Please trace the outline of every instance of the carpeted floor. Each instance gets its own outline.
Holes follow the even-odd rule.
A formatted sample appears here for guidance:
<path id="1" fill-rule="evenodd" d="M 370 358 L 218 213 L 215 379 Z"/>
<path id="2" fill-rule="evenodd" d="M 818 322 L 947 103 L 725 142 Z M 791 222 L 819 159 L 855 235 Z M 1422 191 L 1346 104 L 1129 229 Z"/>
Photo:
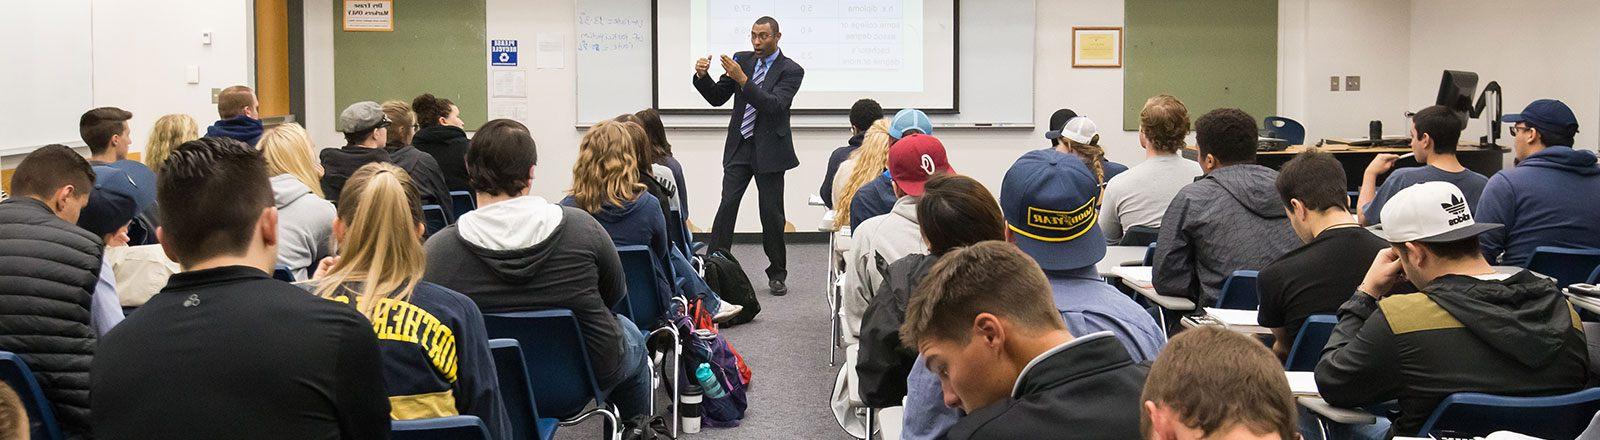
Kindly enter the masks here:
<path id="1" fill-rule="evenodd" d="M 733 250 L 759 294 L 763 310 L 753 322 L 723 330 L 723 334 L 743 356 L 754 372 L 746 418 L 740 427 L 725 429 L 704 428 L 699 434 L 685 434 L 683 438 L 712 440 L 729 439 L 851 439 L 837 424 L 827 403 L 837 368 L 828 366 L 829 328 L 828 309 L 823 290 L 827 244 L 789 244 L 788 250 L 790 294 L 776 298 L 767 293 L 764 271 L 767 259 L 757 244 L 738 244 Z M 602 439 L 598 421 L 559 430 L 557 439 Z M 666 402 L 663 394 L 658 401 Z"/>

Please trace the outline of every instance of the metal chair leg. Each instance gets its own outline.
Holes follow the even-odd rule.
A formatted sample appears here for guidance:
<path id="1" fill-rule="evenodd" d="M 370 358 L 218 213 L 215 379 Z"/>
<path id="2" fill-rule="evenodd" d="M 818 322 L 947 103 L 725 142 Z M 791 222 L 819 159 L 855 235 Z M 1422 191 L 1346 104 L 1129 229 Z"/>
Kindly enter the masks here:
<path id="1" fill-rule="evenodd" d="M 875 429 L 876 413 L 875 409 L 870 407 L 866 407 L 865 428 L 865 440 L 871 440 L 873 437 Z"/>

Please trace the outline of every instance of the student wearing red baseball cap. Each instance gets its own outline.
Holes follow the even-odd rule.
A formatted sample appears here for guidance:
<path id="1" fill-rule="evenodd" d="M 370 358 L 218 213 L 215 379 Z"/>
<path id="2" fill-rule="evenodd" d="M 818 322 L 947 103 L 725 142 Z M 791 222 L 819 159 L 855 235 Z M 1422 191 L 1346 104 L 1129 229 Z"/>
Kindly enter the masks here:
<path id="1" fill-rule="evenodd" d="M 913 253 L 927 253 L 927 246 L 922 237 L 916 213 L 916 204 L 929 177 L 937 173 L 951 171 L 944 146 L 936 137 L 924 134 L 913 134 L 903 138 L 890 147 L 887 164 L 896 200 L 889 213 L 870 218 L 862 222 L 852 233 L 853 247 L 846 254 L 846 269 L 840 314 L 846 324 L 845 341 L 853 345 L 859 333 L 861 317 L 883 280 L 882 269 L 900 258 Z"/>

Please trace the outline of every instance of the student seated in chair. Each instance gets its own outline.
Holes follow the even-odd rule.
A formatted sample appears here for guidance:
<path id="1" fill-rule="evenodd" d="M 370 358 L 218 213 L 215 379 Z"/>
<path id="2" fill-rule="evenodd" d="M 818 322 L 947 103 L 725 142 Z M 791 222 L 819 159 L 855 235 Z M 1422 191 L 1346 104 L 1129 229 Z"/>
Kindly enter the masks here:
<path id="1" fill-rule="evenodd" d="M 472 139 L 465 159 L 478 207 L 430 238 L 426 245 L 428 266 L 423 279 L 462 293 L 473 300 L 484 314 L 552 309 L 570 309 L 578 320 L 592 367 L 609 403 L 618 405 L 624 419 L 648 413 L 651 386 L 643 337 L 634 323 L 610 310 L 627 296 L 626 281 L 618 254 L 604 227 L 585 211 L 550 203 L 541 197 L 530 195 L 538 152 L 528 129 L 522 123 L 500 118 L 484 124 Z"/>
<path id="2" fill-rule="evenodd" d="M 881 408 L 900 406 L 903 399 L 906 408 L 901 438 L 905 440 L 938 438 L 960 413 L 943 405 L 938 378 L 922 368 L 915 349 L 903 346 L 900 341 L 900 327 L 904 322 L 907 302 L 938 259 L 952 250 L 990 240 L 1004 241 L 1005 221 L 992 193 L 980 183 L 972 178 L 951 173 L 940 173 L 929 177 L 916 208 L 921 234 L 929 249 L 929 254 L 913 253 L 890 264 L 884 272 L 882 284 L 862 318 L 860 343 L 855 371 L 860 382 L 861 401 L 868 407 Z"/>
<path id="3" fill-rule="evenodd" d="M 888 265 L 910 254 L 928 252 L 918 223 L 917 206 L 927 180 L 934 174 L 952 172 L 945 149 L 938 139 L 930 135 L 912 135 L 904 138 L 890 147 L 888 166 L 893 189 L 898 198 L 891 212 L 866 220 L 852 234 L 852 248 L 846 253 L 840 312 L 845 331 L 841 334 L 847 345 L 856 343 L 860 332 L 862 316 L 883 282 Z"/>
<path id="4" fill-rule="evenodd" d="M 949 439 L 1126 439 L 1139 437 L 1139 394 L 1149 370 L 1129 356 L 1128 349 L 1111 333 L 1072 334 L 1054 306 L 1049 282 L 1035 261 L 1009 243 L 990 241 L 949 252 L 932 269 L 908 304 L 906 320 L 901 332 L 904 345 L 915 347 L 926 360 L 927 369 L 942 379 L 945 404 L 967 412 L 944 436 Z"/>
<path id="5" fill-rule="evenodd" d="M 1186 135 L 1191 128 L 1186 106 L 1176 98 L 1168 95 L 1158 95 L 1147 100 L 1140 114 L 1139 144 L 1145 151 L 1146 159 L 1122 174 L 1107 178 L 1101 203 L 1100 226 L 1109 244 L 1118 244 L 1131 228 L 1139 226 L 1155 229 L 1161 228 L 1163 215 L 1176 194 L 1202 174 L 1201 167 L 1194 161 L 1183 158 L 1178 152 L 1184 148 Z"/>
<path id="6" fill-rule="evenodd" d="M 1487 178 L 1462 166 L 1456 154 L 1461 132 L 1466 128 L 1466 119 L 1444 106 L 1434 105 L 1417 112 L 1410 118 L 1411 149 L 1415 161 L 1426 165 L 1418 168 L 1393 169 L 1400 156 L 1393 154 L 1377 154 L 1364 172 L 1357 203 L 1358 213 L 1364 225 L 1374 225 L 1382 222 L 1382 209 L 1397 192 L 1418 183 L 1437 181 L 1451 183 L 1460 189 L 1469 205 L 1476 206 L 1487 182 Z M 1379 176 L 1390 173 L 1381 186 L 1377 184 Z"/>
<path id="7" fill-rule="evenodd" d="M 314 282 L 301 285 L 321 297 L 349 305 L 371 320 L 372 330 L 383 337 L 378 341 L 384 364 L 384 381 L 394 421 L 466 415 L 479 417 L 488 428 L 491 438 L 504 439 L 511 434 L 481 313 L 468 297 L 435 284 L 421 281 L 426 264 L 421 238 L 424 229 L 419 194 L 405 170 L 388 163 L 371 163 L 351 175 L 339 205 L 339 215 L 334 226 L 341 254 L 321 261 Z"/>
<path id="8" fill-rule="evenodd" d="M 1374 256 L 1389 245 L 1359 225 L 1348 210 L 1347 179 L 1340 163 L 1329 154 L 1312 151 L 1300 154 L 1283 166 L 1276 180 L 1276 187 L 1292 227 L 1304 245 L 1287 253 L 1260 271 L 1258 280 L 1259 302 L 1258 324 L 1273 330 L 1274 339 L 1273 350 L 1280 359 L 1287 357 L 1301 327 L 1309 316 L 1317 314 L 1334 314 L 1360 282 Z"/>
<path id="9" fill-rule="evenodd" d="M 392 123 L 383 129 L 387 131 L 384 148 L 388 152 L 389 161 L 407 172 L 418 189 L 423 204 L 439 205 L 444 211 L 445 218 L 454 218 L 454 205 L 446 179 L 434 157 L 412 145 L 415 132 L 417 116 L 408 103 L 398 100 L 391 100 L 381 103 L 383 113 Z"/>
<path id="10" fill-rule="evenodd" d="M 348 145 L 337 149 L 331 148 L 321 150 L 320 156 L 323 169 L 321 184 L 323 194 L 331 201 L 340 200 L 340 192 L 346 180 L 359 168 L 369 163 L 378 162 L 394 163 L 407 171 L 419 185 L 423 204 L 440 206 L 445 219 L 452 218 L 453 204 L 436 162 L 429 156 L 406 144 L 410 141 L 410 126 L 415 115 L 399 101 L 391 101 L 388 108 L 370 100 L 349 105 L 341 114 L 339 121 L 340 131 L 344 133 Z"/>
<path id="11" fill-rule="evenodd" d="M 644 130 L 655 160 L 652 168 L 654 177 L 664 187 L 670 186 L 675 189 L 674 193 L 678 202 L 676 209 L 680 214 L 680 218 L 688 219 L 688 208 L 686 178 L 682 165 L 673 155 L 671 146 L 666 137 L 666 131 L 658 111 L 652 108 L 647 108 L 633 114 L 631 121 L 637 122 Z M 666 177 L 670 177 L 672 184 L 668 186 Z"/>
<path id="12" fill-rule="evenodd" d="M 268 173 L 258 151 L 234 139 L 210 137 L 184 143 L 170 154 L 158 182 L 163 227 L 157 231 L 163 247 L 186 271 L 172 276 L 166 288 L 99 341 L 93 362 L 91 393 L 96 437 L 106 439 L 191 438 L 320 438 L 379 439 L 388 438 L 390 408 L 385 392 L 378 343 L 370 322 L 351 307 L 316 297 L 270 276 L 276 258 L 277 220 Z"/>
<path id="13" fill-rule="evenodd" d="M 1530 104 L 1522 113 L 1506 116 L 1505 121 L 1516 124 L 1509 128 L 1515 141 L 1516 167 L 1496 173 L 1486 184 L 1476 214 L 1483 221 L 1505 224 L 1504 228 L 1487 232 L 1480 236 L 1484 252 L 1491 264 L 1525 266 L 1537 246 L 1557 246 L 1571 248 L 1600 248 L 1600 222 L 1593 214 L 1600 205 L 1600 172 L 1594 152 L 1572 149 L 1573 137 L 1578 131 L 1578 121 L 1569 108 L 1562 101 L 1543 99 Z"/>
<path id="14" fill-rule="evenodd" d="M 52 144 L 30 152 L 17 167 L 11 181 L 12 197 L 0 202 L 0 258 L 9 262 L 0 266 L 0 278 L 6 279 L 4 300 L 0 300 L 0 316 L 4 316 L 4 331 L 0 333 L 0 351 L 14 352 L 30 366 L 65 433 L 70 437 L 90 433 L 89 365 L 96 353 L 94 295 L 102 262 L 102 238 L 75 225 L 90 198 L 95 177 L 90 164 L 70 148 Z"/>
<path id="15" fill-rule="evenodd" d="M 1442 399 L 1457 391 L 1520 396 L 1548 396 L 1581 390 L 1585 385 L 1589 361 L 1585 337 L 1577 314 L 1551 280 L 1526 270 L 1510 275 L 1497 273 L 1480 254 L 1478 235 L 1501 225 L 1475 222 L 1466 198 L 1459 188 L 1447 182 L 1426 182 L 1399 191 L 1385 207 L 1375 232 L 1392 246 L 1378 253 L 1358 289 L 1340 309 L 1339 321 L 1314 372 L 1321 396 L 1332 405 L 1352 407 L 1399 399 L 1400 413 L 1389 435 L 1414 435 Z M 1421 288 L 1421 293 L 1401 294 L 1393 290 L 1405 280 Z"/>
<path id="16" fill-rule="evenodd" d="M 253 89 L 242 84 L 225 88 L 217 96 L 217 110 L 220 119 L 206 129 L 205 137 L 227 137 L 254 146 L 264 133 L 263 124 L 261 120 L 259 101 Z"/>
<path id="17" fill-rule="evenodd" d="M 31 439 L 30 428 L 31 428 L 26 409 L 20 397 L 13 388 L 5 383 L 0 383 L 0 440 L 27 440 Z"/>
<path id="18" fill-rule="evenodd" d="M 612 243 L 617 246 L 646 246 L 657 260 L 656 291 L 662 304 L 670 303 L 674 291 L 670 280 L 668 256 L 671 250 L 659 199 L 649 193 L 640 181 L 635 160 L 633 140 L 624 122 L 601 121 L 589 129 L 580 141 L 578 157 L 573 168 L 573 184 L 568 196 L 559 201 L 561 205 L 582 210 L 592 216 L 607 232 Z"/>
<path id="19" fill-rule="evenodd" d="M 81 139 L 88 145 L 91 155 L 88 162 L 97 168 L 118 170 L 125 173 L 124 178 L 113 181 L 96 180 L 97 184 L 120 187 L 133 196 L 136 203 L 139 220 L 147 230 L 142 232 L 140 237 L 133 237 L 137 244 L 150 244 L 156 241 L 150 236 L 159 224 L 156 184 L 156 175 L 151 169 L 142 163 L 127 158 L 132 142 L 129 120 L 133 117 L 132 113 L 116 107 L 101 107 L 86 112 L 80 117 L 79 126 Z"/>
<path id="20" fill-rule="evenodd" d="M 1153 286 L 1160 295 L 1190 298 L 1201 306 L 1208 306 L 1216 302 L 1225 279 L 1237 270 L 1259 270 L 1301 244 L 1294 232 L 1273 186 L 1278 172 L 1255 163 L 1257 135 L 1256 119 L 1238 109 L 1222 108 L 1207 113 L 1195 122 L 1200 165 L 1206 176 L 1182 188 L 1171 201 L 1162 220 L 1153 258 Z"/>
<path id="21" fill-rule="evenodd" d="M 851 135 L 846 144 L 835 149 L 830 154 L 822 183 L 818 193 L 827 209 L 835 209 L 834 194 L 835 176 L 841 165 L 858 149 L 863 145 L 867 133 L 876 122 L 884 119 L 883 109 L 875 100 L 863 98 L 855 102 L 850 109 L 849 120 L 852 128 Z"/>
<path id="22" fill-rule="evenodd" d="M 848 214 L 848 219 L 852 230 L 866 220 L 890 212 L 895 204 L 897 198 L 892 187 L 891 177 L 886 173 L 881 173 L 854 192 Z M 934 135 L 931 121 L 925 113 L 916 109 L 903 109 L 897 113 L 891 121 L 888 131 L 893 143 L 915 134 Z"/>
<path id="23" fill-rule="evenodd" d="M 1294 440 L 1298 438 L 1296 423 L 1296 405 L 1281 364 L 1260 342 L 1236 332 L 1213 326 L 1188 329 L 1173 338 L 1151 367 L 1141 396 L 1144 438 L 1152 440 Z"/>
<path id="24" fill-rule="evenodd" d="M 464 123 L 460 117 L 460 110 L 451 100 L 436 97 L 429 92 L 416 97 L 410 104 L 416 114 L 419 128 L 411 140 L 414 147 L 433 156 L 443 175 L 449 191 L 471 191 L 464 160 L 469 141 L 464 130 Z"/>
<path id="25" fill-rule="evenodd" d="M 1104 148 L 1099 145 L 1100 140 L 1097 125 L 1087 117 L 1078 115 L 1070 109 L 1061 109 L 1052 115 L 1050 130 L 1046 132 L 1046 138 L 1052 141 L 1052 148 L 1065 153 L 1077 155 L 1094 174 L 1102 187 L 1110 179 L 1129 169 L 1128 166 L 1106 159 Z M 1065 120 L 1057 121 L 1061 117 L 1065 117 Z"/>
<path id="26" fill-rule="evenodd" d="M 132 195 L 120 186 L 98 185 L 90 194 L 88 202 L 83 208 L 76 222 L 78 226 L 100 238 L 105 247 L 91 307 L 91 322 L 97 336 L 102 337 L 124 319 L 118 295 L 119 287 L 113 265 L 111 248 L 128 247 L 128 228 L 136 213 L 137 206 Z M 129 176 L 117 169 L 102 167 L 103 173 L 96 176 L 99 181 L 125 181 Z"/>
<path id="27" fill-rule="evenodd" d="M 895 140 L 889 135 L 890 124 L 888 119 L 879 119 L 868 128 L 863 138 L 862 145 L 854 150 L 847 159 L 840 163 L 833 179 L 832 203 L 836 213 L 833 226 L 836 231 L 851 225 L 850 218 L 856 195 L 885 175 L 889 148 Z"/>
<path id="28" fill-rule="evenodd" d="M 271 179 L 274 196 L 274 204 L 279 213 L 278 265 L 289 268 L 296 280 L 307 280 L 319 258 L 332 255 L 332 227 L 336 214 L 334 204 L 325 198 L 319 183 L 322 173 L 320 168 L 315 166 L 312 157 L 312 145 L 308 133 L 296 123 L 288 123 L 268 129 L 257 144 L 266 162 Z"/>

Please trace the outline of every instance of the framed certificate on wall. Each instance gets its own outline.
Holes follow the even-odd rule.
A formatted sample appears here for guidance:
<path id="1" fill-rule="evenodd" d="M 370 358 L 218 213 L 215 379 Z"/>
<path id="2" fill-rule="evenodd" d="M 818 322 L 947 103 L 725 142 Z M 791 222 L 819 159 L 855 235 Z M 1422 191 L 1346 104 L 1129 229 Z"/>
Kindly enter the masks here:
<path id="1" fill-rule="evenodd" d="M 1107 68 L 1122 68 L 1122 27 L 1090 26 L 1073 26 L 1072 31 L 1072 67 Z"/>

